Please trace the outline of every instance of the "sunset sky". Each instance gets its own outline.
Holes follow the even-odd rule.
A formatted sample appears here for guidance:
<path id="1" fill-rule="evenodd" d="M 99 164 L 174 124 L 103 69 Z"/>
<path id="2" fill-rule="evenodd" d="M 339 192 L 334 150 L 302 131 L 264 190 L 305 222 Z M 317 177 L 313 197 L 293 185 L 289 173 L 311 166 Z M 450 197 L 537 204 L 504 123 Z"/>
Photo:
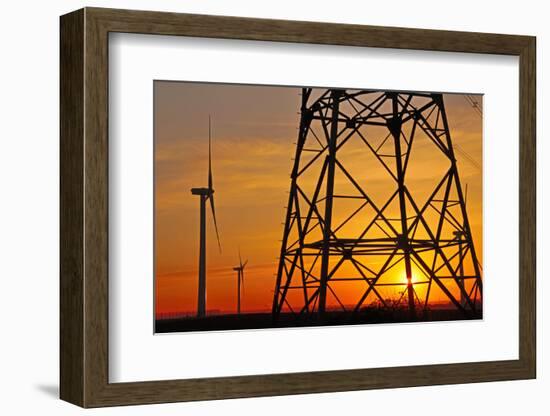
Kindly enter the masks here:
<path id="1" fill-rule="evenodd" d="M 233 268 L 238 265 L 239 248 L 244 260 L 249 260 L 245 273 L 245 289 L 242 301 L 242 311 L 270 310 L 274 287 L 290 180 L 289 176 L 295 151 L 300 103 L 300 88 L 230 85 L 156 81 L 154 85 L 155 137 L 155 216 L 156 314 L 196 311 L 197 303 L 199 228 L 199 198 L 190 193 L 191 187 L 207 187 L 208 151 L 208 116 L 212 116 L 213 169 L 216 211 L 223 253 L 218 251 L 211 213 L 207 211 L 207 309 L 233 313 L 236 308 L 237 275 Z M 444 98 L 452 139 L 473 160 L 466 160 L 462 153 L 457 153 L 458 165 L 462 186 L 468 185 L 468 214 L 478 257 L 481 262 L 482 192 L 482 137 L 481 118 L 463 96 L 446 94 Z M 430 154 L 425 152 L 417 161 L 417 168 L 407 185 L 428 192 L 426 176 L 430 176 Z M 483 97 L 475 96 L 479 103 Z"/>

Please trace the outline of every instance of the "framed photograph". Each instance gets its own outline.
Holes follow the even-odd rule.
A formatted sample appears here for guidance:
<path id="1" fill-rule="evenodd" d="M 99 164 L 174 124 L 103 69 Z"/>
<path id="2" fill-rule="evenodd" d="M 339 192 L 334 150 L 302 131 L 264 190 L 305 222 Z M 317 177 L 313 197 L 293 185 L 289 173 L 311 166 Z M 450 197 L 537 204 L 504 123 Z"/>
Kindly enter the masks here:
<path id="1" fill-rule="evenodd" d="M 85 407 L 91 407 L 523 379 L 536 377 L 535 288 L 535 37 L 89 8 L 61 16 L 61 399 Z"/>

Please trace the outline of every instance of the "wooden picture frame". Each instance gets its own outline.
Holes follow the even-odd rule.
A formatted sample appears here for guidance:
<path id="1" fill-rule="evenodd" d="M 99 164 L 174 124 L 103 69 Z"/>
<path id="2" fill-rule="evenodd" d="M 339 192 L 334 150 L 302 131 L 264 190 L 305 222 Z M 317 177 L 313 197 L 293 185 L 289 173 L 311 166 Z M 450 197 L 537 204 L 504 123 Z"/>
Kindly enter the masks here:
<path id="1" fill-rule="evenodd" d="M 345 391 L 369 389 L 526 379 L 536 377 L 536 297 L 535 282 L 536 185 L 535 114 L 536 107 L 535 68 L 535 37 L 412 29 L 183 14 L 91 8 L 86 8 L 62 16 L 60 21 L 61 109 L 61 185 L 60 394 L 62 399 L 83 407 L 90 407 Z M 519 201 L 519 359 L 515 360 L 348 370 L 124 383 L 109 383 L 108 373 L 108 40 L 109 32 L 114 32 L 337 45 L 510 55 L 519 57 L 520 76 L 519 107 L 519 158 L 520 162 Z"/>

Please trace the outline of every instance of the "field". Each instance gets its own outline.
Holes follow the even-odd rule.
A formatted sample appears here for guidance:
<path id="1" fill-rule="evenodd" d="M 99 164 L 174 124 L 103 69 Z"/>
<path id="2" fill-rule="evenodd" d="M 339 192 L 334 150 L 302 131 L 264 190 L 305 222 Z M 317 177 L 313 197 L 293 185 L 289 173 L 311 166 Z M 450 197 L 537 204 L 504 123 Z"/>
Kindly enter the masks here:
<path id="1" fill-rule="evenodd" d="M 271 313 L 224 314 L 207 316 L 203 318 L 192 317 L 165 319 L 157 319 L 155 323 L 155 333 L 161 333 L 223 330 L 236 329 L 240 330 L 249 329 L 316 326 L 337 325 L 354 325 L 384 323 L 407 322 L 448 321 L 470 319 L 482 319 L 482 313 L 480 309 L 475 313 L 465 318 L 462 312 L 455 309 L 441 308 L 418 312 L 416 318 L 411 319 L 407 308 L 391 310 L 375 308 L 367 308 L 356 314 L 339 311 L 327 311 L 322 321 L 315 315 L 299 317 L 290 313 L 282 313 L 277 320 L 273 320 Z"/>

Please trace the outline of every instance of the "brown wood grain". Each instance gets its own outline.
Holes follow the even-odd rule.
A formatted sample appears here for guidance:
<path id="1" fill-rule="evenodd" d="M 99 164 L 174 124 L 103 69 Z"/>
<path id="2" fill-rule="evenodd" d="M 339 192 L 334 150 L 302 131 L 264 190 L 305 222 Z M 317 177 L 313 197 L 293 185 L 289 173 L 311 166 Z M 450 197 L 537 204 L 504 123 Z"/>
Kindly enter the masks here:
<path id="1" fill-rule="evenodd" d="M 83 107 L 84 77 L 84 45 L 83 41 L 84 27 L 84 12 L 80 10 L 61 19 L 60 26 L 60 196 L 60 357 L 60 398 L 79 405 L 84 405 L 83 379 L 85 370 L 82 352 L 84 347 L 84 317 L 83 313 L 84 293 L 83 287 L 84 279 L 83 268 L 84 240 L 83 217 L 84 213 L 82 208 L 84 191 L 83 183 L 84 161 L 83 154 L 84 120 Z"/>
<path id="2" fill-rule="evenodd" d="M 86 8 L 61 17 L 61 299 L 60 310 L 61 332 L 61 398 L 84 407 L 90 407 L 342 391 L 534 378 L 536 374 L 535 289 L 535 234 L 536 230 L 535 155 L 535 37 L 304 22 L 107 9 Z M 127 383 L 108 383 L 108 48 L 108 32 L 116 32 L 301 43 L 514 55 L 520 57 L 520 190 L 520 266 L 519 273 L 520 339 L 518 360 L 351 370 Z"/>

